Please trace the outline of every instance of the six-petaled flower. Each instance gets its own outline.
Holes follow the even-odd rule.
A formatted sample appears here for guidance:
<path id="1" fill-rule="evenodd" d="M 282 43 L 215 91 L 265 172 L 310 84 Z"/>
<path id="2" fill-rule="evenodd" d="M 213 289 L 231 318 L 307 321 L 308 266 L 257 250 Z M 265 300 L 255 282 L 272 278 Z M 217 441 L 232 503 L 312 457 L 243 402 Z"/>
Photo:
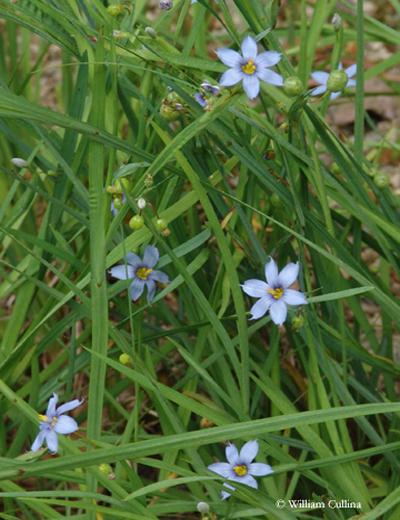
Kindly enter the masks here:
<path id="1" fill-rule="evenodd" d="M 257 455 L 259 448 L 258 442 L 254 440 L 246 442 L 239 452 L 234 444 L 228 444 L 225 451 L 227 462 L 222 462 L 214 463 L 208 466 L 209 470 L 231 481 L 235 481 L 253 488 L 258 488 L 258 484 L 254 476 L 265 476 L 273 473 L 271 466 L 263 463 L 257 463 L 253 461 Z M 223 490 L 221 493 L 223 499 L 228 498 L 231 494 Z M 236 488 L 226 483 L 223 485 L 233 491 Z"/>
<path id="2" fill-rule="evenodd" d="M 233 50 L 226 48 L 217 49 L 217 54 L 220 60 L 230 68 L 223 74 L 220 80 L 220 85 L 226 87 L 232 86 L 242 81 L 244 89 L 249 99 L 254 99 L 258 95 L 260 88 L 260 80 L 273 85 L 280 86 L 284 85 L 282 76 L 268 68 L 278 64 L 281 58 L 281 54 L 275 51 L 266 51 L 258 54 L 257 43 L 251 36 L 247 36 L 242 43 L 241 48 L 241 54 Z"/>
<path id="3" fill-rule="evenodd" d="M 76 399 L 63 404 L 62 406 L 56 407 L 58 400 L 57 394 L 53 393 L 53 395 L 49 400 L 47 409 L 45 415 L 39 415 L 40 425 L 40 430 L 31 447 L 31 450 L 35 452 L 38 451 L 45 441 L 50 452 L 57 453 L 58 449 L 58 434 L 66 435 L 75 432 L 78 428 L 77 422 L 72 418 L 63 414 L 78 407 L 83 403 L 83 401 Z"/>
<path id="4" fill-rule="evenodd" d="M 287 314 L 287 305 L 295 306 L 307 304 L 306 298 L 302 292 L 288 288 L 297 280 L 299 269 L 299 263 L 290 263 L 283 269 L 279 273 L 276 262 L 271 258 L 269 262 L 265 265 L 265 272 L 266 282 L 255 279 L 246 280 L 242 286 L 244 292 L 250 296 L 259 299 L 250 310 L 251 314 L 251 319 L 257 319 L 262 317 L 269 311 L 272 320 L 275 324 L 280 325 L 286 320 Z"/>
<path id="5" fill-rule="evenodd" d="M 315 96 L 323 94 L 327 91 L 331 91 L 330 99 L 333 100 L 340 96 L 344 88 L 354 87 L 356 83 L 355 79 L 352 79 L 356 73 L 357 69 L 356 63 L 344 69 L 340 62 L 338 70 L 334 71 L 330 74 L 328 72 L 320 71 L 314 71 L 311 75 L 315 82 L 320 84 L 311 91 L 311 95 Z"/>
<path id="6" fill-rule="evenodd" d="M 148 245 L 145 250 L 143 260 L 137 255 L 129 252 L 126 257 L 126 264 L 118 265 L 111 268 L 110 273 L 113 277 L 122 280 L 133 279 L 130 288 L 130 295 L 133 301 L 137 301 L 143 293 L 145 287 L 147 287 L 147 299 L 150 304 L 154 298 L 156 290 L 156 282 L 163 284 L 169 283 L 169 278 L 167 274 L 161 271 L 154 269 L 159 260 L 159 250 L 154 246 Z"/>

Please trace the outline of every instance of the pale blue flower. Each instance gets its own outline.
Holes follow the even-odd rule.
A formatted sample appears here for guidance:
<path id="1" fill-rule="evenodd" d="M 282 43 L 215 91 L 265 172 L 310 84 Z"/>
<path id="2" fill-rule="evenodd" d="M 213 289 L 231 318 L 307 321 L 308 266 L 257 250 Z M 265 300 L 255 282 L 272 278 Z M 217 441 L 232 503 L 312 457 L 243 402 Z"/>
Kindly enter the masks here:
<path id="1" fill-rule="evenodd" d="M 285 322 L 287 315 L 287 305 L 294 306 L 307 304 L 306 298 L 302 292 L 288 288 L 297 280 L 299 269 L 299 263 L 289 263 L 279 273 L 276 262 L 271 258 L 269 262 L 265 266 L 265 274 L 267 283 L 263 281 L 255 279 L 251 279 L 244 282 L 242 286 L 244 292 L 250 296 L 259 299 L 250 310 L 251 314 L 251 319 L 257 319 L 262 317 L 269 311 L 272 320 L 275 324 L 280 325 Z"/>
<path id="2" fill-rule="evenodd" d="M 225 451 L 227 463 L 220 462 L 209 465 L 207 469 L 231 481 L 235 481 L 256 489 L 258 488 L 258 484 L 254 477 L 257 476 L 265 476 L 273 473 L 271 466 L 263 463 L 258 463 L 252 462 L 257 455 L 259 448 L 257 440 L 253 440 L 245 443 L 239 452 L 234 444 L 228 444 Z M 225 499 L 229 497 L 230 493 L 223 491 L 221 493 L 222 498 Z M 232 490 L 236 489 L 232 486 L 225 483 L 224 486 Z"/>
<path id="3" fill-rule="evenodd" d="M 83 401 L 76 399 L 66 403 L 56 408 L 58 400 L 57 394 L 53 393 L 53 395 L 49 400 L 47 410 L 45 415 L 39 415 L 40 423 L 40 430 L 31 447 L 31 451 L 35 452 L 39 450 L 45 441 L 50 452 L 57 453 L 58 449 L 58 434 L 66 435 L 75 432 L 78 428 L 77 422 L 72 418 L 63 414 L 80 406 L 83 402 Z"/>
<path id="4" fill-rule="evenodd" d="M 132 279 L 130 290 L 130 295 L 133 301 L 137 301 L 143 293 L 145 286 L 147 287 L 147 299 L 150 304 L 153 299 L 156 291 L 156 282 L 163 284 L 169 283 L 169 279 L 168 275 L 161 271 L 154 269 L 159 260 L 159 250 L 154 246 L 148 245 L 144 252 L 143 261 L 137 254 L 129 253 L 126 257 L 126 265 L 123 264 L 112 267 L 109 272 L 115 278 L 122 280 Z"/>
<path id="5" fill-rule="evenodd" d="M 220 85 L 226 87 L 232 86 L 242 81 L 244 89 L 249 99 L 253 99 L 258 95 L 260 88 L 260 80 L 273 85 L 280 86 L 284 85 L 282 76 L 268 68 L 278 64 L 281 58 L 281 54 L 274 51 L 268 51 L 258 54 L 257 43 L 251 36 L 247 36 L 242 43 L 241 48 L 241 54 L 233 50 L 227 48 L 217 49 L 217 54 L 220 60 L 230 68 L 223 74 L 220 80 Z"/>
<path id="6" fill-rule="evenodd" d="M 311 75 L 315 82 L 320 85 L 316 87 L 311 91 L 311 96 L 315 96 L 324 94 L 328 89 L 328 82 L 330 74 L 328 72 L 320 71 L 314 71 Z M 356 73 L 357 69 L 357 65 L 353 64 L 344 70 L 348 80 L 345 86 L 347 88 L 354 87 L 356 84 L 356 80 L 352 79 Z M 333 100 L 337 98 L 342 94 L 342 90 L 338 90 L 340 91 L 331 92 L 330 99 Z M 338 70 L 343 70 L 342 64 L 340 62 Z"/>

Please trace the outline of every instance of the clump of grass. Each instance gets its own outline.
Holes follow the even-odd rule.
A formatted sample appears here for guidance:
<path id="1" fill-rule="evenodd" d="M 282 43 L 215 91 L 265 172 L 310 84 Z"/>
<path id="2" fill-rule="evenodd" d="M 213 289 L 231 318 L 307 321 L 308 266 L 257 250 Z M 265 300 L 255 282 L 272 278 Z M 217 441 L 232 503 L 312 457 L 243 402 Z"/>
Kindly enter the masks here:
<path id="1" fill-rule="evenodd" d="M 385 97 L 399 93 L 389 71 L 398 65 L 398 36 L 391 17 L 400 10 L 397 0 L 387 1 L 377 20 L 364 12 L 364 2 L 345 3 L 335 16 L 336 2 L 213 1 L 176 0 L 169 10 L 141 0 L 135 2 L 0 0 L 0 166 L 1 298 L 0 391 L 0 499 L 4 518 L 129 518 L 133 519 L 226 518 L 336 518 L 395 519 L 399 516 L 398 359 L 399 337 L 399 200 L 395 185 L 384 175 L 382 156 L 396 164 L 399 149 L 366 110 L 366 99 L 376 99 L 375 113 L 380 113 L 378 91 L 367 88 L 370 80 L 385 82 Z M 228 67 L 218 60 L 215 49 L 238 49 L 247 35 L 257 40 L 258 50 L 282 55 L 271 65 L 276 83 L 261 78 L 260 94 L 250 103 L 241 84 L 217 86 Z M 270 256 L 281 267 L 299 261 L 298 289 L 307 297 L 307 305 L 288 306 L 288 318 L 278 319 L 270 304 L 282 298 L 292 284 L 268 286 L 264 313 L 250 313 L 255 280 L 262 280 Z M 30 451 L 39 427 L 54 430 L 60 415 L 44 412 L 53 392 L 62 403 L 79 398 L 85 402 L 70 413 L 80 428 L 60 437 L 56 456 L 44 447 Z M 220 500 L 227 474 L 210 471 L 232 441 L 239 447 L 252 440 L 258 440 L 257 464 L 271 465 L 273 474 L 249 469 L 245 459 L 227 460 L 237 478 L 229 500 Z M 345 68 L 357 63 L 356 89 L 330 84 L 324 97 L 313 96 L 312 71 L 337 71 L 341 62 Z M 332 112 L 354 109 L 354 128 L 349 136 L 333 123 Z M 239 78 L 250 97 L 245 81 L 261 64 L 244 55 Z M 381 46 L 391 56 L 375 62 L 367 56 L 370 42 Z M 246 474 L 257 475 L 258 490 L 242 479 Z M 330 101 L 330 90 L 343 94 Z M 369 139 L 370 126 L 380 138 Z"/>

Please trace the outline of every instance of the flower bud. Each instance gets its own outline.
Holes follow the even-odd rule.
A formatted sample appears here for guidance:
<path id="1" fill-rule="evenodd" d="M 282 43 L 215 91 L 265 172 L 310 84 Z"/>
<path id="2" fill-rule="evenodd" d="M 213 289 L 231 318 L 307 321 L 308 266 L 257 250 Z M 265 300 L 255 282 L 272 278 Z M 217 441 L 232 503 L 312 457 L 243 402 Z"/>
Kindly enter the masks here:
<path id="1" fill-rule="evenodd" d="M 337 92 L 342 90 L 346 87 L 348 80 L 348 78 L 346 74 L 343 70 L 336 70 L 330 73 L 328 80 L 327 85 L 328 90 L 332 92 Z"/>
<path id="2" fill-rule="evenodd" d="M 124 353 L 122 353 L 119 357 L 119 362 L 124 365 L 127 365 L 132 364 L 132 360 L 130 356 L 128 354 Z"/>
<path id="3" fill-rule="evenodd" d="M 281 205 L 281 200 L 279 196 L 275 193 L 273 193 L 270 199 L 272 206 L 277 207 Z"/>
<path id="4" fill-rule="evenodd" d="M 133 230 L 138 230 L 143 227 L 144 223 L 144 221 L 143 217 L 139 215 L 136 215 L 132 217 L 129 222 L 129 227 Z"/>
<path id="5" fill-rule="evenodd" d="M 139 198 L 137 201 L 137 205 L 140 210 L 143 210 L 146 206 L 146 200 L 143 198 Z"/>
<path id="6" fill-rule="evenodd" d="M 387 175 L 381 172 L 377 172 L 373 178 L 374 184 L 379 188 L 383 188 L 389 185 L 389 179 Z"/>
<path id="7" fill-rule="evenodd" d="M 158 231 L 163 231 L 167 228 L 167 224 L 165 220 L 160 218 L 156 220 L 155 226 Z"/>
<path id="8" fill-rule="evenodd" d="M 148 174 L 144 180 L 144 184 L 146 188 L 151 188 L 153 186 L 154 182 L 153 176 L 150 174 Z"/>
<path id="9" fill-rule="evenodd" d="M 107 11 L 111 16 L 116 17 L 122 14 L 123 14 L 125 8 L 124 5 L 120 4 L 112 4 L 114 5 L 110 5 L 107 7 Z"/>
<path id="10" fill-rule="evenodd" d="M 164 10 L 168 10 L 172 8 L 173 6 L 173 0 L 160 0 L 159 4 L 160 8 L 160 9 Z"/>
<path id="11" fill-rule="evenodd" d="M 304 90 L 303 84 L 299 77 L 295 76 L 291 76 L 287 78 L 286 78 L 283 85 L 283 89 L 286 94 L 290 97 L 295 97 L 301 95 Z"/>
<path id="12" fill-rule="evenodd" d="M 210 427 L 214 426 L 214 422 L 209 419 L 205 417 L 203 417 L 200 421 L 200 428 L 202 429 L 206 428 L 210 428 Z"/>
<path id="13" fill-rule="evenodd" d="M 11 163 L 19 168 L 23 168 L 28 166 L 28 162 L 21 158 L 17 157 L 13 157 L 11 160 Z"/>
<path id="14" fill-rule="evenodd" d="M 197 510 L 202 514 L 208 514 L 210 510 L 209 504 L 205 502 L 202 501 L 197 504 Z"/>
<path id="15" fill-rule="evenodd" d="M 113 34 L 114 39 L 119 40 L 123 39 L 127 39 L 130 37 L 130 33 L 123 31 L 117 30 L 113 30 L 112 36 Z"/>
<path id="16" fill-rule="evenodd" d="M 339 30 L 342 26 L 342 20 L 341 16 L 337 13 L 336 12 L 332 18 L 332 24 L 337 32 Z"/>
<path id="17" fill-rule="evenodd" d="M 129 179 L 125 178 L 121 178 L 123 179 L 117 179 L 114 183 L 113 185 L 116 191 L 116 193 L 120 193 L 121 194 L 125 191 L 129 191 L 131 187 L 131 183 Z"/>

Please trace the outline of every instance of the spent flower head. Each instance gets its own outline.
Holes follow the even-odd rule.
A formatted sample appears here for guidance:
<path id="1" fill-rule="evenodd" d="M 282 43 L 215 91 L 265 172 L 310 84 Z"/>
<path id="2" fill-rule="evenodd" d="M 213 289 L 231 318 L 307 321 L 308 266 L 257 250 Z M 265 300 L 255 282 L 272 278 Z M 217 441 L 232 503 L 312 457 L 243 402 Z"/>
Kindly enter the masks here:
<path id="1" fill-rule="evenodd" d="M 257 319 L 262 317 L 269 311 L 272 321 L 279 326 L 285 322 L 287 315 L 287 306 L 295 306 L 307 304 L 306 298 L 302 292 L 288 288 L 297 280 L 299 269 L 299 263 L 289 263 L 279 273 L 276 262 L 271 258 L 269 262 L 265 264 L 265 272 L 266 282 L 255 279 L 246 280 L 242 286 L 244 292 L 250 296 L 260 299 L 251 307 L 251 319 Z"/>
<path id="2" fill-rule="evenodd" d="M 58 396 L 54 392 L 53 395 L 49 400 L 47 409 L 45 415 L 39 415 L 40 425 L 40 430 L 31 447 L 31 451 L 35 452 L 39 450 L 45 441 L 50 452 L 57 453 L 58 449 L 58 434 L 66 435 L 75 432 L 78 428 L 77 422 L 72 418 L 63 414 L 80 406 L 84 401 L 76 399 L 63 404 L 57 408 Z"/>
<path id="3" fill-rule="evenodd" d="M 338 70 L 333 71 L 330 73 L 322 71 L 316 71 L 311 74 L 311 76 L 318 85 L 311 91 L 311 95 L 315 96 L 323 94 L 328 91 L 331 92 L 330 99 L 333 100 L 339 97 L 344 89 L 356 86 L 356 80 L 351 78 L 355 76 L 357 69 L 356 63 L 344 69 L 340 62 Z"/>
<path id="4" fill-rule="evenodd" d="M 147 287 L 147 300 L 150 304 L 154 298 L 156 290 L 156 282 L 163 284 L 169 283 L 169 278 L 167 274 L 161 271 L 154 269 L 159 260 L 159 250 L 154 246 L 149 245 L 145 248 L 143 259 L 133 253 L 128 253 L 126 257 L 126 264 L 118 265 L 111 268 L 109 272 L 115 278 L 122 280 L 133 279 L 130 288 L 130 295 L 133 301 L 137 301 L 143 293 L 145 287 Z"/>
<path id="5" fill-rule="evenodd" d="M 244 89 L 249 99 L 253 99 L 257 97 L 260 89 L 260 80 L 273 85 L 279 86 L 283 85 L 283 77 L 269 68 L 281 61 L 281 54 L 275 51 L 266 51 L 258 54 L 257 43 L 251 36 L 247 36 L 243 41 L 241 47 L 241 53 L 227 48 L 221 48 L 216 50 L 218 58 L 230 68 L 221 76 L 220 85 L 226 87 L 232 86 L 242 81 Z"/>
<path id="6" fill-rule="evenodd" d="M 253 440 L 245 443 L 239 452 L 234 444 L 228 444 L 225 451 L 227 462 L 220 462 L 209 465 L 207 469 L 231 481 L 235 481 L 253 488 L 258 488 L 258 484 L 254 477 L 257 476 L 265 476 L 273 473 L 272 467 L 266 464 L 253 462 L 259 450 L 259 446 L 257 440 Z M 229 497 L 230 493 L 223 491 L 221 493 L 222 498 L 225 499 Z M 232 486 L 225 483 L 224 486 L 232 490 L 236 489 Z"/>

